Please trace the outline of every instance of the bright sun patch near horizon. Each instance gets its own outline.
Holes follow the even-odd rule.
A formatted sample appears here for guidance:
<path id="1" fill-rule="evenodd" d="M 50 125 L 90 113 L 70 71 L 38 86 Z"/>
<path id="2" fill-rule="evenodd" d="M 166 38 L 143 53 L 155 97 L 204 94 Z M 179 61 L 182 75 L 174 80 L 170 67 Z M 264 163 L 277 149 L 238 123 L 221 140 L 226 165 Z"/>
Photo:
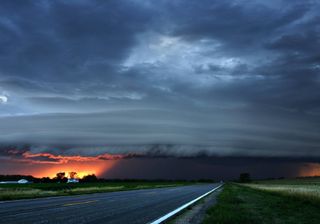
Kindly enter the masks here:
<path id="1" fill-rule="evenodd" d="M 3 103 L 7 103 L 8 99 L 6 96 L 2 95 L 0 95 L 0 104 Z"/>
<path id="2" fill-rule="evenodd" d="M 87 162 L 72 161 L 64 164 L 60 164 L 42 165 L 42 167 L 41 171 L 37 170 L 33 171 L 32 175 L 36 177 L 48 177 L 52 178 L 56 176 L 56 174 L 60 172 L 65 172 L 67 176 L 69 172 L 76 172 L 78 178 L 82 178 L 87 175 L 95 174 L 96 176 L 100 176 L 105 173 L 114 166 L 117 162 L 116 160 L 112 160 L 107 161 L 99 161 L 91 162 L 93 161 Z"/>

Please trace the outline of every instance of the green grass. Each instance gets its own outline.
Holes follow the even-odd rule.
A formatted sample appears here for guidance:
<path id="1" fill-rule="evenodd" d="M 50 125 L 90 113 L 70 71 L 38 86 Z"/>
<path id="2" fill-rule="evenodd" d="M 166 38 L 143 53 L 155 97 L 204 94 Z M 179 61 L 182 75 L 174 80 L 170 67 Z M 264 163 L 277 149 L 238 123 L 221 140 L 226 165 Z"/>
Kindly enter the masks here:
<path id="1" fill-rule="evenodd" d="M 303 177 L 305 178 L 301 178 L 283 179 L 275 179 L 267 180 L 253 181 L 254 184 L 279 184 L 284 185 L 282 184 L 289 185 L 320 185 L 320 177 Z"/>
<path id="2" fill-rule="evenodd" d="M 288 196 L 303 200 L 316 201 L 314 202 L 320 203 L 320 185 L 303 185 L 299 184 L 295 185 L 285 184 L 248 184 L 244 186 L 247 186 L 251 188 L 256 189 L 257 189 L 269 192 L 272 192 L 284 195 L 284 196 Z"/>
<path id="3" fill-rule="evenodd" d="M 94 183 L 79 183 L 75 184 L 59 183 L 46 183 L 24 184 L 25 185 L 17 184 L 4 184 L 0 185 L 0 200 L 10 200 L 32 198 L 44 197 L 53 196 L 59 196 L 72 195 L 93 193 L 108 192 L 130 190 L 153 188 L 167 187 L 180 186 L 191 184 L 191 182 L 174 182 L 170 181 L 166 182 L 163 181 L 159 182 L 145 182 L 116 182 Z"/>
<path id="4" fill-rule="evenodd" d="M 316 203 L 320 203 L 320 177 L 310 177 L 308 178 L 283 179 L 281 180 L 271 180 L 255 181 L 252 183 L 245 185 L 255 189 L 265 190 L 263 191 L 273 192 L 288 196 L 297 198 L 302 200 L 306 200 L 313 201 Z"/>
<path id="5" fill-rule="evenodd" d="M 218 197 L 217 204 L 207 211 L 207 215 L 204 221 L 204 224 L 209 224 L 213 223 L 222 224 L 238 224 L 242 223 L 249 224 L 298 224 L 315 224 L 319 223 L 320 217 L 320 204 L 309 198 L 304 200 L 300 198 L 290 196 L 275 192 L 271 192 L 263 190 L 255 189 L 249 187 L 236 184 L 226 184 L 223 191 Z"/>

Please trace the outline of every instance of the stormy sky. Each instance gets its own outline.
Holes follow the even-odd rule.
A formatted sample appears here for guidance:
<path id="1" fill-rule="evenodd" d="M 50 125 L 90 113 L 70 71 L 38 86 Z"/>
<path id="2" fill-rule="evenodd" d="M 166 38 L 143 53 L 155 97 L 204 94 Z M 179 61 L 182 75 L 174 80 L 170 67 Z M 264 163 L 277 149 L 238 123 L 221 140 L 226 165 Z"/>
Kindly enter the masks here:
<path id="1" fill-rule="evenodd" d="M 320 158 L 320 1 L 314 0 L 258 0 L 254 1 L 240 0 L 221 1 L 209 0 L 168 0 L 154 1 L 150 0 L 70 1 L 8 1 L 0 2 L 0 159 L 7 161 L 25 158 L 25 153 L 73 156 L 97 156 L 105 154 L 146 156 L 151 157 L 179 157 L 197 158 L 202 156 L 225 157 L 231 156 L 244 157 L 267 157 Z"/>

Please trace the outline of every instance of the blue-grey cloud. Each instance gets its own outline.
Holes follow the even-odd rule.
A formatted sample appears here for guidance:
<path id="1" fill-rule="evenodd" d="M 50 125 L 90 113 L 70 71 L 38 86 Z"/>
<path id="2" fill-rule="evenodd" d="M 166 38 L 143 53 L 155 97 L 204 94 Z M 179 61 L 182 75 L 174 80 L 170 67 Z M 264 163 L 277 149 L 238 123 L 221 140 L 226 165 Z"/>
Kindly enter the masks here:
<path id="1" fill-rule="evenodd" d="M 315 1 L 255 1 L 249 2 L 240 0 L 226 1 L 144 1 L 140 0 L 122 1 L 61 1 L 49 1 L 2 1 L 0 11 L 0 142 L 4 145 L 31 145 L 33 150 L 61 150 L 66 154 L 129 153 L 178 156 L 217 155 L 285 156 L 320 156 L 320 140 L 317 134 L 320 130 L 320 30 L 319 3 Z"/>

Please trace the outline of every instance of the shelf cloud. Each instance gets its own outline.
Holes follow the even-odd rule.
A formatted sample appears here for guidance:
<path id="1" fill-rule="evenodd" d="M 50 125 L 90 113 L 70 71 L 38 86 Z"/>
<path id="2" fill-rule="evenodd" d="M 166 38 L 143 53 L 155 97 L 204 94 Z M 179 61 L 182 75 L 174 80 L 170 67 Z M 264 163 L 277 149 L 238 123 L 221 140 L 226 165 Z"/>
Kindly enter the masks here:
<path id="1" fill-rule="evenodd" d="M 2 1 L 0 10 L 0 142 L 2 153 L 9 148 L 20 148 L 27 145 L 30 153 L 47 153 L 65 156 L 96 156 L 104 154 L 182 157 L 215 156 L 320 157 L 320 51 L 320 5 L 318 1 L 294 1 L 290 0 L 250 1 L 235 0 L 229 1 L 170 1 L 133 0 L 129 1 L 59 1 L 24 1 L 17 4 L 13 1 Z"/>

